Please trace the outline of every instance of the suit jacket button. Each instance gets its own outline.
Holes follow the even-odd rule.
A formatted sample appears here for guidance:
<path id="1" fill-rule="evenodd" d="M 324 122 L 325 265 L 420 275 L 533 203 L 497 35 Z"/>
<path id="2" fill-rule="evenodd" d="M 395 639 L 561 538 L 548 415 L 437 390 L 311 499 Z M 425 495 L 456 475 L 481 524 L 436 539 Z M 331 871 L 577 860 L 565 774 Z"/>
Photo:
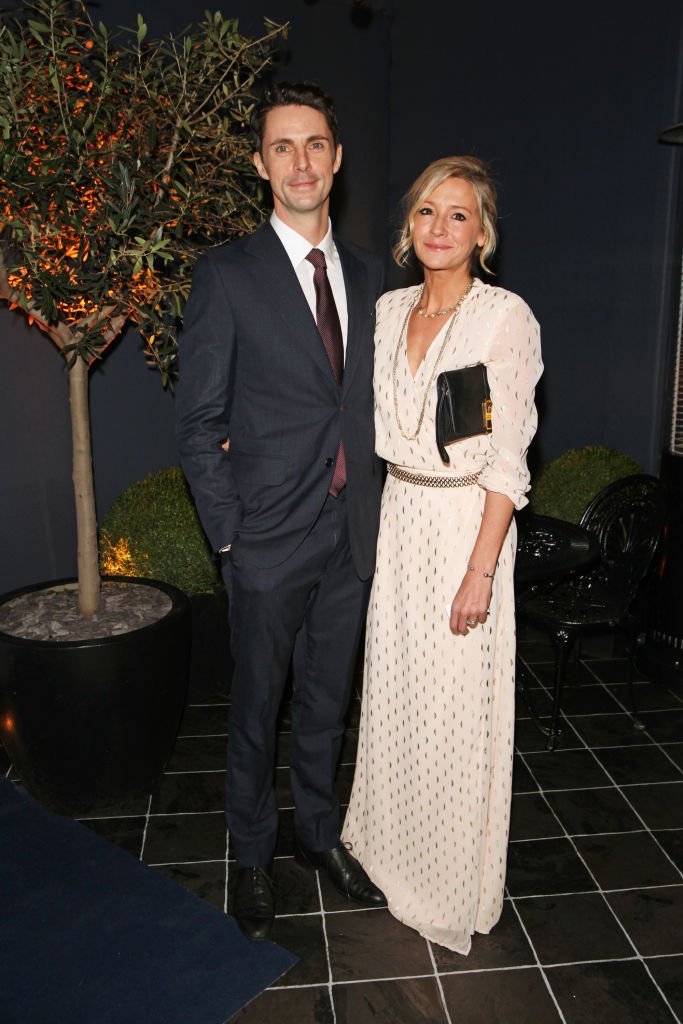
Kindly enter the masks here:
<path id="1" fill-rule="evenodd" d="M 328 468 L 332 467 L 334 463 L 334 459 L 328 457 L 325 461 L 325 466 Z"/>

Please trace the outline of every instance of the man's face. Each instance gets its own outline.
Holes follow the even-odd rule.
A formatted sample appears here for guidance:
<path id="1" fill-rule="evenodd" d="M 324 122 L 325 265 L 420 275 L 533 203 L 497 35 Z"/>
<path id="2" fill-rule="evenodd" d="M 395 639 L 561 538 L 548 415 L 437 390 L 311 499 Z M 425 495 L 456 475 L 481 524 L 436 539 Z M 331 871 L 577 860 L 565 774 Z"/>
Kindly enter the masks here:
<path id="1" fill-rule="evenodd" d="M 328 199 L 333 183 L 333 178 L 341 163 L 341 146 L 335 147 L 325 116 L 314 108 L 303 105 L 288 105 L 273 108 L 266 114 L 261 153 L 254 153 L 254 162 L 261 177 L 270 182 L 273 195 L 275 212 L 285 223 L 298 222 L 302 216 L 321 209 L 326 215 Z"/>

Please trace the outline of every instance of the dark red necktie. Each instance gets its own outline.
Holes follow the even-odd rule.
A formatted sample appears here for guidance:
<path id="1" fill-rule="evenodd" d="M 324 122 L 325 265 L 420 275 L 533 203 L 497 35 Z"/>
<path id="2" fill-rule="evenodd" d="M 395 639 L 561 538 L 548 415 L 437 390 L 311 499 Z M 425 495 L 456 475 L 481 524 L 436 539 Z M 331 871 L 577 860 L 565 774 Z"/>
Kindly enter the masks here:
<path id="1" fill-rule="evenodd" d="M 328 277 L 325 257 L 323 251 L 313 248 L 306 258 L 314 267 L 314 284 L 316 296 L 316 323 L 335 376 L 338 387 L 342 385 L 344 356 L 342 331 L 337 309 Z M 346 484 L 346 468 L 343 441 L 340 442 L 329 492 L 336 497 Z"/>

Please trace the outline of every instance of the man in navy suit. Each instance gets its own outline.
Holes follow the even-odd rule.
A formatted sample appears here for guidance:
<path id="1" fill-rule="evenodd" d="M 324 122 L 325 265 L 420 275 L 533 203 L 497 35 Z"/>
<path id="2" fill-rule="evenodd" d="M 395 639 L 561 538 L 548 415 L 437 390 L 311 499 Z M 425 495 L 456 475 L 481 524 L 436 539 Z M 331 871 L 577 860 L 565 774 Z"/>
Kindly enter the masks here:
<path id="1" fill-rule="evenodd" d="M 309 867 L 326 871 L 336 888 L 348 898 L 381 904 L 383 897 L 339 840 L 340 814 L 335 778 L 352 675 L 374 561 L 382 477 L 374 446 L 372 382 L 374 306 L 383 282 L 379 260 L 333 236 L 329 219 L 329 196 L 342 156 L 335 110 L 329 97 L 315 85 L 281 83 L 267 92 L 252 118 L 257 172 L 272 186 L 274 211 L 269 221 L 248 237 L 210 251 L 197 262 L 180 345 L 180 381 L 177 396 L 177 433 L 182 464 L 209 540 L 221 556 L 228 595 L 234 668 L 229 734 L 226 815 L 238 869 L 233 911 L 244 933 L 255 940 L 269 937 L 275 910 L 272 864 L 277 835 L 278 815 L 273 783 L 277 714 L 291 661 L 293 665 L 291 784 L 295 801 L 296 859 Z"/>

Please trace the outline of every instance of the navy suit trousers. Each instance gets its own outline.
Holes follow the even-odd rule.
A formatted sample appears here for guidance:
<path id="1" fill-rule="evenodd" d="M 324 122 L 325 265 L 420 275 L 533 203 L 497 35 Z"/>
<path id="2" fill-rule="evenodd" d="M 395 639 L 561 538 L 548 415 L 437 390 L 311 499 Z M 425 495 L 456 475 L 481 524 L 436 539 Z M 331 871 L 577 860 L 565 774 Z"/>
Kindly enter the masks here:
<path id="1" fill-rule="evenodd" d="M 315 525 L 295 552 L 278 567 L 258 568 L 241 559 L 239 537 L 225 563 L 223 573 L 229 597 L 232 654 L 235 661 L 229 729 L 226 814 L 234 852 L 240 866 L 266 865 L 274 856 L 279 822 L 274 783 L 274 771 L 278 713 L 291 662 L 293 669 L 290 778 L 295 808 L 295 829 L 304 846 L 318 852 L 334 846 L 340 833 L 340 811 L 335 779 L 355 661 L 366 608 L 369 583 L 357 578 L 349 546 L 345 490 L 336 498 L 328 496 Z"/>

